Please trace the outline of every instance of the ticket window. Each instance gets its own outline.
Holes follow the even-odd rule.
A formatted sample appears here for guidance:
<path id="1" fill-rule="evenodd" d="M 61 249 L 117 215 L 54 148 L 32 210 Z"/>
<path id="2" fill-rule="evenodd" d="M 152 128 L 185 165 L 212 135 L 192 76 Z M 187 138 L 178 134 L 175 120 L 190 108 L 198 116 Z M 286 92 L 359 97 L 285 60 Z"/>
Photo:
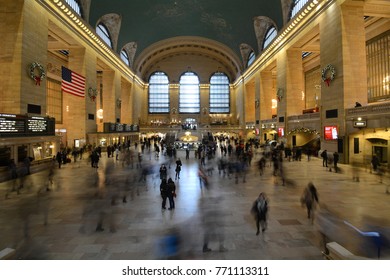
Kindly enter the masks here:
<path id="1" fill-rule="evenodd" d="M 24 160 L 28 155 L 28 146 L 24 145 L 20 146 L 18 146 L 18 162 L 23 162 Z"/>
<path id="2" fill-rule="evenodd" d="M 11 159 L 12 159 L 11 154 L 11 147 L 4 146 L 6 147 L 0 147 L 0 166 L 8 166 Z"/>

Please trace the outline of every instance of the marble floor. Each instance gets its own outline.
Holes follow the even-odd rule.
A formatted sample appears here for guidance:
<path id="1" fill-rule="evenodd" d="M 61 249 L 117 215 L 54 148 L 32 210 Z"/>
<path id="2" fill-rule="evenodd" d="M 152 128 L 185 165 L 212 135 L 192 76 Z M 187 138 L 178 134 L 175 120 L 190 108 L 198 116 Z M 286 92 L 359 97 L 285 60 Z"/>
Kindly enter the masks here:
<path id="1" fill-rule="evenodd" d="M 318 230 L 325 224 L 330 241 L 337 241 L 356 254 L 377 258 L 377 253 L 371 242 L 357 231 L 379 231 L 383 237 L 380 254 L 380 259 L 390 259 L 387 241 L 390 224 L 390 195 L 386 193 L 386 188 L 390 183 L 389 176 L 380 177 L 364 169 L 354 170 L 348 165 L 340 164 L 341 173 L 330 172 L 322 166 L 322 160 L 312 157 L 310 161 L 303 157 L 301 161 L 283 161 L 287 181 L 283 186 L 281 179 L 272 175 L 272 167 L 268 166 L 260 177 L 256 164 L 260 157 L 260 153 L 256 154 L 244 178 L 230 178 L 219 175 L 216 167 L 208 178 L 209 183 L 207 187 L 200 185 L 198 174 L 199 163 L 192 152 L 189 160 L 185 160 L 185 151 L 177 151 L 183 163 L 180 179 L 175 180 L 177 191 L 175 210 L 161 209 L 160 182 L 157 170 L 163 162 L 169 165 L 168 158 L 161 156 L 157 159 L 153 153 L 144 153 L 142 164 L 152 170 L 144 182 L 141 178 L 141 168 L 127 166 L 103 153 L 98 169 L 92 168 L 87 158 L 55 169 L 54 181 L 50 191 L 45 191 L 48 184 L 48 170 L 42 170 L 27 176 L 20 193 L 11 192 L 6 200 L 5 195 L 15 183 L 10 181 L 0 183 L 0 250 L 8 247 L 16 249 L 15 259 L 94 260 L 148 260 L 173 258 L 213 260 L 253 260 L 257 259 L 274 260 L 324 260 L 322 236 Z M 269 200 L 268 229 L 257 237 L 255 223 L 250 211 L 252 203 L 260 192 L 265 192 Z M 306 210 L 301 205 L 300 200 L 304 187 L 312 181 L 318 190 L 320 203 L 313 223 L 307 217 Z M 205 234 L 209 237 L 209 253 L 202 250 Z M 170 177 L 175 178 L 174 163 L 168 171 Z M 97 224 L 101 219 L 104 230 L 96 231 Z M 358 173 L 359 183 L 352 179 Z M 126 194 L 126 204 L 122 201 Z"/>

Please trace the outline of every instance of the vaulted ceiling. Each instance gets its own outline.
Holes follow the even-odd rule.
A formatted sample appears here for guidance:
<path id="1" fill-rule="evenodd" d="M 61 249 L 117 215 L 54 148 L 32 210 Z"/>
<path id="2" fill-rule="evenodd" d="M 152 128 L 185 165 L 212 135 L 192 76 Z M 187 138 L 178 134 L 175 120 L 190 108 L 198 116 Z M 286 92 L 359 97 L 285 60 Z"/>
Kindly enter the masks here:
<path id="1" fill-rule="evenodd" d="M 91 0 L 89 23 L 93 26 L 104 14 L 115 13 L 122 17 L 118 43 L 118 49 L 122 48 L 127 42 L 138 42 L 137 54 L 141 53 L 145 48 L 158 41 L 178 36 L 198 36 L 217 41 L 227 46 L 239 56 L 239 45 L 245 42 L 257 50 L 257 43 L 253 25 L 253 18 L 257 16 L 266 16 L 272 19 L 280 28 L 282 24 L 281 0 L 247 0 L 243 1 L 231 0 L 137 0 L 130 1 L 126 0 L 113 0 L 109 1 Z"/>
<path id="2" fill-rule="evenodd" d="M 268 17 L 275 23 L 277 28 L 281 28 L 283 24 L 281 0 L 248 0 L 242 1 L 230 0 L 114 0 L 108 1 L 90 0 L 89 23 L 94 27 L 106 14 L 119 14 L 120 25 L 116 48 L 118 52 L 131 41 L 136 44 L 133 69 L 145 79 L 150 72 L 156 69 L 158 62 L 165 61 L 171 56 L 174 47 L 177 54 L 182 53 L 182 58 L 191 53 L 203 58 L 209 58 L 217 62 L 217 66 L 228 73 L 233 81 L 242 70 L 243 64 L 240 52 L 240 44 L 245 43 L 258 53 L 258 44 L 254 28 L 254 18 L 260 16 Z M 179 47 L 175 48 L 174 39 Z"/>

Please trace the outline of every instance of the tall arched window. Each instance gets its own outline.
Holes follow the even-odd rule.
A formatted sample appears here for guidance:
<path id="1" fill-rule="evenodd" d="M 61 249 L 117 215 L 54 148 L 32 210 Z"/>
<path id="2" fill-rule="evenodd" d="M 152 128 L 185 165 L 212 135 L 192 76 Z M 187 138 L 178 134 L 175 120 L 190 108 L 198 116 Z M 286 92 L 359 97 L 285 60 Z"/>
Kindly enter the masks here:
<path id="1" fill-rule="evenodd" d="M 211 76 L 210 81 L 210 101 L 209 99 L 210 113 L 217 114 L 230 113 L 230 93 L 229 80 L 226 74 L 218 72 Z"/>
<path id="2" fill-rule="evenodd" d="M 248 67 L 253 63 L 255 59 L 255 55 L 254 51 L 251 51 L 248 57 L 247 66 Z"/>
<path id="3" fill-rule="evenodd" d="M 290 19 L 294 17 L 297 13 L 298 14 L 301 9 L 306 5 L 309 0 L 294 0 L 293 4 L 291 8 L 290 17 Z"/>
<path id="4" fill-rule="evenodd" d="M 169 80 L 167 75 L 163 72 L 159 71 L 154 73 L 150 76 L 149 83 L 149 113 L 169 113 L 170 108 L 169 89 Z"/>
<path id="5" fill-rule="evenodd" d="M 263 49 L 264 49 L 273 41 L 277 34 L 277 31 L 275 27 L 273 26 L 269 28 L 265 36 L 263 44 Z"/>
<path id="6" fill-rule="evenodd" d="M 191 72 L 186 72 L 180 77 L 179 86 L 180 86 L 179 91 L 179 113 L 200 113 L 200 95 L 199 78 L 195 73 Z"/>
<path id="7" fill-rule="evenodd" d="M 96 31 L 99 36 L 106 44 L 112 48 L 112 45 L 111 38 L 109 34 L 108 29 L 101 23 L 100 22 L 97 26 Z"/>
<path id="8" fill-rule="evenodd" d="M 121 52 L 120 51 L 120 56 L 123 61 L 124 61 L 126 65 L 130 66 L 129 58 L 127 53 L 123 48 Z"/>
<path id="9" fill-rule="evenodd" d="M 78 15 L 82 16 L 81 7 L 78 0 L 66 0 L 66 2 Z"/>

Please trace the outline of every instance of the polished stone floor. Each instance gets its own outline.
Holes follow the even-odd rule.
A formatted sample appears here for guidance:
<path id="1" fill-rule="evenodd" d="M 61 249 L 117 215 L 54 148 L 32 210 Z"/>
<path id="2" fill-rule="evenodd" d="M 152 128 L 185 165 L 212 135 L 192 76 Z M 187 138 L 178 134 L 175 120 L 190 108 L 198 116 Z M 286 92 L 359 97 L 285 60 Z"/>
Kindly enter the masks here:
<path id="1" fill-rule="evenodd" d="M 48 182 L 48 169 L 27 176 L 20 193 L 10 192 L 8 199 L 4 198 L 7 191 L 11 189 L 14 182 L 0 182 L 0 250 L 9 247 L 17 250 L 16 259 L 103 260 L 162 259 L 171 258 L 217 260 L 232 259 L 304 260 L 324 259 L 319 221 L 328 220 L 329 239 L 341 243 L 354 253 L 375 258 L 377 253 L 359 231 L 380 231 L 385 238 L 390 227 L 390 196 L 385 191 L 390 182 L 388 175 L 380 177 L 366 169 L 353 170 L 349 165 L 340 165 L 341 173 L 329 172 L 318 158 L 304 158 L 300 161 L 283 161 L 287 181 L 283 186 L 281 179 L 272 175 L 272 167 L 267 166 L 264 174 L 260 176 L 256 165 L 261 153 L 256 154 L 244 178 L 225 177 L 218 174 L 218 168 L 214 168 L 207 187 L 200 185 L 198 174 L 199 163 L 191 151 L 190 159 L 186 160 L 184 151 L 179 151 L 177 155 L 183 163 L 180 179 L 175 180 L 177 189 L 175 210 L 161 209 L 160 181 L 157 171 L 162 163 L 168 163 L 165 156 L 157 157 L 152 153 L 144 153 L 142 165 L 154 171 L 146 177 L 146 182 L 140 180 L 142 168 L 127 166 L 103 153 L 98 169 L 92 168 L 87 159 L 64 165 L 60 169 L 56 168 L 52 187 Z M 257 237 L 255 223 L 250 211 L 252 203 L 260 192 L 266 192 L 269 201 L 268 229 Z M 306 210 L 301 206 L 300 198 L 304 188 L 311 180 L 318 189 L 320 203 L 313 223 L 307 217 Z M 383 241 L 379 258 L 390 259 L 387 245 Z M 202 251 L 205 236 L 209 237 L 209 252 Z M 99 220 L 103 221 L 103 231 L 95 231 Z M 168 171 L 170 177 L 175 178 L 174 163 Z M 354 174 L 359 176 L 359 183 L 352 179 Z M 45 191 L 49 185 L 52 191 Z M 122 202 L 125 194 L 127 202 Z"/>

